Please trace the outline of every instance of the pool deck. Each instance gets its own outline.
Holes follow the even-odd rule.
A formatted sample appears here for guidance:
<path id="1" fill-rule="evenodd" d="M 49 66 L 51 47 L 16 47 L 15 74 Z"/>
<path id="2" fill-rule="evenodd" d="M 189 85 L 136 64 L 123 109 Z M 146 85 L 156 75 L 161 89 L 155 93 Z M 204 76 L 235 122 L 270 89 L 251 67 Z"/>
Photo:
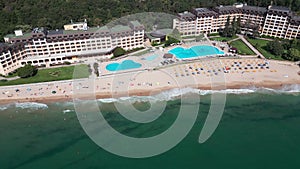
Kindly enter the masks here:
<path id="1" fill-rule="evenodd" d="M 150 70 L 156 68 L 161 68 L 170 66 L 172 65 L 166 64 L 167 65 L 162 65 L 162 61 L 163 62 L 169 59 L 167 59 L 163 58 L 163 55 L 167 53 L 171 50 L 177 47 L 190 48 L 194 46 L 197 46 L 206 45 L 215 47 L 221 51 L 223 51 L 225 54 L 228 53 L 229 48 L 227 44 L 228 43 L 221 42 L 217 42 L 204 41 L 200 42 L 197 42 L 185 43 L 181 45 L 176 45 L 165 48 L 163 48 L 157 49 L 152 52 L 149 51 L 149 52 L 143 55 L 139 56 L 133 56 L 129 55 L 129 56 L 111 61 L 105 62 L 100 62 L 99 65 L 100 74 L 101 76 L 105 76 L 113 74 L 123 73 L 135 71 Z M 133 61 L 141 64 L 142 65 L 140 68 L 124 70 L 116 71 L 108 71 L 106 68 L 107 65 L 113 63 L 120 63 L 124 61 L 125 60 L 133 60 Z M 176 64 L 181 64 L 182 61 L 186 61 L 202 59 L 207 56 L 202 56 L 200 57 L 186 58 L 182 59 L 178 59 L 174 56 L 173 60 L 175 63 L 180 62 Z M 145 58 L 153 56 L 155 56 L 153 55 L 157 56 L 152 60 L 148 60 Z M 225 50 L 221 50 L 221 46 L 223 46 Z M 213 42 L 216 45 L 212 45 Z M 211 57 L 212 56 L 208 56 L 207 57 Z"/>

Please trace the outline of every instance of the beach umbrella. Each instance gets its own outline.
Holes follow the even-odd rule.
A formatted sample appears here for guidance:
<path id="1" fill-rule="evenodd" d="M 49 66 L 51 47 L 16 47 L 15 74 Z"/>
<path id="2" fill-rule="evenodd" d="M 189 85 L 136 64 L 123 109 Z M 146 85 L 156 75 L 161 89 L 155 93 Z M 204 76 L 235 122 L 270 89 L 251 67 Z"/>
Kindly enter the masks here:
<path id="1" fill-rule="evenodd" d="M 52 91 L 52 94 L 56 94 L 56 91 Z"/>
<path id="2" fill-rule="evenodd" d="M 25 90 L 30 91 L 31 91 L 31 88 L 28 88 Z"/>

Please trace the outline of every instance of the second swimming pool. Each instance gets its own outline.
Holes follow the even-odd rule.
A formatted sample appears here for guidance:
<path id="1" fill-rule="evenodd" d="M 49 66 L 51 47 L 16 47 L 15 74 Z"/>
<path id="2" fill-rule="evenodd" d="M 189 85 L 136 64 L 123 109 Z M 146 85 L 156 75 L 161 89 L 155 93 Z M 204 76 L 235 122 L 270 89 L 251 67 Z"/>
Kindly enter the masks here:
<path id="1" fill-rule="evenodd" d="M 223 55 L 224 53 L 224 52 L 215 47 L 206 45 L 203 45 L 199 46 L 194 46 L 188 49 L 180 47 L 177 47 L 169 51 L 169 53 L 173 54 L 179 59 L 184 59 L 198 57 L 204 56 L 217 55 Z"/>
<path id="2" fill-rule="evenodd" d="M 124 60 L 123 62 L 119 63 L 112 63 L 107 65 L 106 68 L 109 71 L 118 71 L 130 69 L 140 68 L 142 65 L 139 63 L 135 62 L 132 60 Z"/>

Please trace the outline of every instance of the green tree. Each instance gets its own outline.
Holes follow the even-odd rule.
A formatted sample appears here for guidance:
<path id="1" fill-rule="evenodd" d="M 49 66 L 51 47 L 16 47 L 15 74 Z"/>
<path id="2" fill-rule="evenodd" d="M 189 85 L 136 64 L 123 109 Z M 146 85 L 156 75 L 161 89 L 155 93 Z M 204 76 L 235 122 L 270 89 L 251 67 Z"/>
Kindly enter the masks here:
<path id="1" fill-rule="evenodd" d="M 123 49 L 124 48 L 118 47 L 114 49 L 113 54 L 114 57 L 118 57 L 123 55 L 127 52 Z"/>
<path id="2" fill-rule="evenodd" d="M 253 29 L 252 35 L 253 37 L 254 38 L 261 36 L 259 34 L 259 27 L 260 26 L 256 25 L 255 26 Z"/>
<path id="3" fill-rule="evenodd" d="M 300 51 L 299 50 L 294 48 L 290 48 L 288 52 L 288 54 L 291 60 L 295 61 L 299 61 L 300 59 Z"/>
<path id="4" fill-rule="evenodd" d="M 247 37 L 248 36 L 250 31 L 249 28 L 249 26 L 251 23 L 250 19 L 247 19 L 245 24 L 246 30 L 244 33 Z"/>
<path id="5" fill-rule="evenodd" d="M 48 18 L 45 17 L 43 18 L 38 19 L 37 24 L 38 27 L 43 27 L 50 28 L 51 26 L 51 24 Z"/>
<path id="6" fill-rule="evenodd" d="M 15 29 L 19 29 L 23 31 L 24 32 L 28 32 L 32 30 L 32 29 L 31 25 L 16 25 Z"/>
<path id="7" fill-rule="evenodd" d="M 283 54 L 284 50 L 283 46 L 277 39 L 273 41 L 270 41 L 267 45 L 267 47 L 271 52 L 272 53 L 275 55 L 280 56 Z"/>
<path id="8" fill-rule="evenodd" d="M 298 39 L 292 39 L 294 40 L 290 41 L 290 48 L 300 49 L 300 43 Z"/>
<path id="9" fill-rule="evenodd" d="M 223 31 L 223 36 L 228 37 L 230 32 L 230 18 L 228 15 L 227 20 L 226 24 L 225 22 L 225 27 Z"/>
<path id="10" fill-rule="evenodd" d="M 18 69 L 17 71 L 17 75 L 22 78 L 26 78 L 34 76 L 37 72 L 37 68 L 29 64 L 26 64 L 25 66 Z"/>
<path id="11" fill-rule="evenodd" d="M 237 26 L 236 29 L 236 33 L 241 33 L 241 17 L 238 17 L 236 22 Z"/>
<path id="12" fill-rule="evenodd" d="M 170 37 L 174 38 L 178 40 L 181 40 L 181 35 L 178 29 L 175 28 L 168 36 L 167 34 L 168 38 Z"/>
<path id="13" fill-rule="evenodd" d="M 177 39 L 172 37 L 168 37 L 168 38 L 167 42 L 166 40 L 164 46 L 167 47 L 171 45 L 172 44 L 181 42 Z"/>
<path id="14" fill-rule="evenodd" d="M 232 31 L 231 29 L 232 35 L 231 36 L 235 35 L 237 33 L 237 29 L 238 25 L 237 24 L 236 17 L 234 17 L 231 23 L 231 27 Z"/>

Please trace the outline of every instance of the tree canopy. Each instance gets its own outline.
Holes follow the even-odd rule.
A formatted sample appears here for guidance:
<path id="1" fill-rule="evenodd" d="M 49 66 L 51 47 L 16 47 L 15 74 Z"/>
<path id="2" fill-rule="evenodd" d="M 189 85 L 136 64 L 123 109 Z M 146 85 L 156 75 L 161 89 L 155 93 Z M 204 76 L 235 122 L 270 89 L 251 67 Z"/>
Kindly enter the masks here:
<path id="1" fill-rule="evenodd" d="M 124 48 L 118 47 L 114 49 L 113 53 L 113 57 L 118 57 L 123 55 L 127 52 L 123 49 Z"/>
<path id="2" fill-rule="evenodd" d="M 267 45 L 268 48 L 271 52 L 272 53 L 275 55 L 280 56 L 283 54 L 284 50 L 283 46 L 280 41 L 278 41 L 277 39 L 273 41 L 270 41 Z"/>
<path id="3" fill-rule="evenodd" d="M 87 18 L 90 26 L 104 25 L 111 21 L 126 15 L 142 12 L 163 12 L 173 14 L 191 9 L 197 7 L 211 7 L 219 5 L 231 5 L 237 1 L 233 0 L 187 0 L 129 0 L 127 1 L 113 0 L 37 0 L 0 0 L 0 37 L 3 42 L 3 36 L 18 28 L 24 28 L 27 30 L 36 27 L 47 27 L 50 29 L 58 29 L 62 28 L 64 24 L 70 23 L 70 20 L 77 21 L 82 21 Z M 274 4 L 276 5 L 289 6 L 295 11 L 300 9 L 300 0 L 276 0 Z M 269 0 L 258 1 L 256 0 L 246 0 L 245 2 L 249 5 L 265 6 L 266 7 L 271 4 Z"/>
<path id="4" fill-rule="evenodd" d="M 37 72 L 37 68 L 29 64 L 26 64 L 25 66 L 18 69 L 17 71 L 17 75 L 22 78 L 26 78 L 34 76 Z"/>

